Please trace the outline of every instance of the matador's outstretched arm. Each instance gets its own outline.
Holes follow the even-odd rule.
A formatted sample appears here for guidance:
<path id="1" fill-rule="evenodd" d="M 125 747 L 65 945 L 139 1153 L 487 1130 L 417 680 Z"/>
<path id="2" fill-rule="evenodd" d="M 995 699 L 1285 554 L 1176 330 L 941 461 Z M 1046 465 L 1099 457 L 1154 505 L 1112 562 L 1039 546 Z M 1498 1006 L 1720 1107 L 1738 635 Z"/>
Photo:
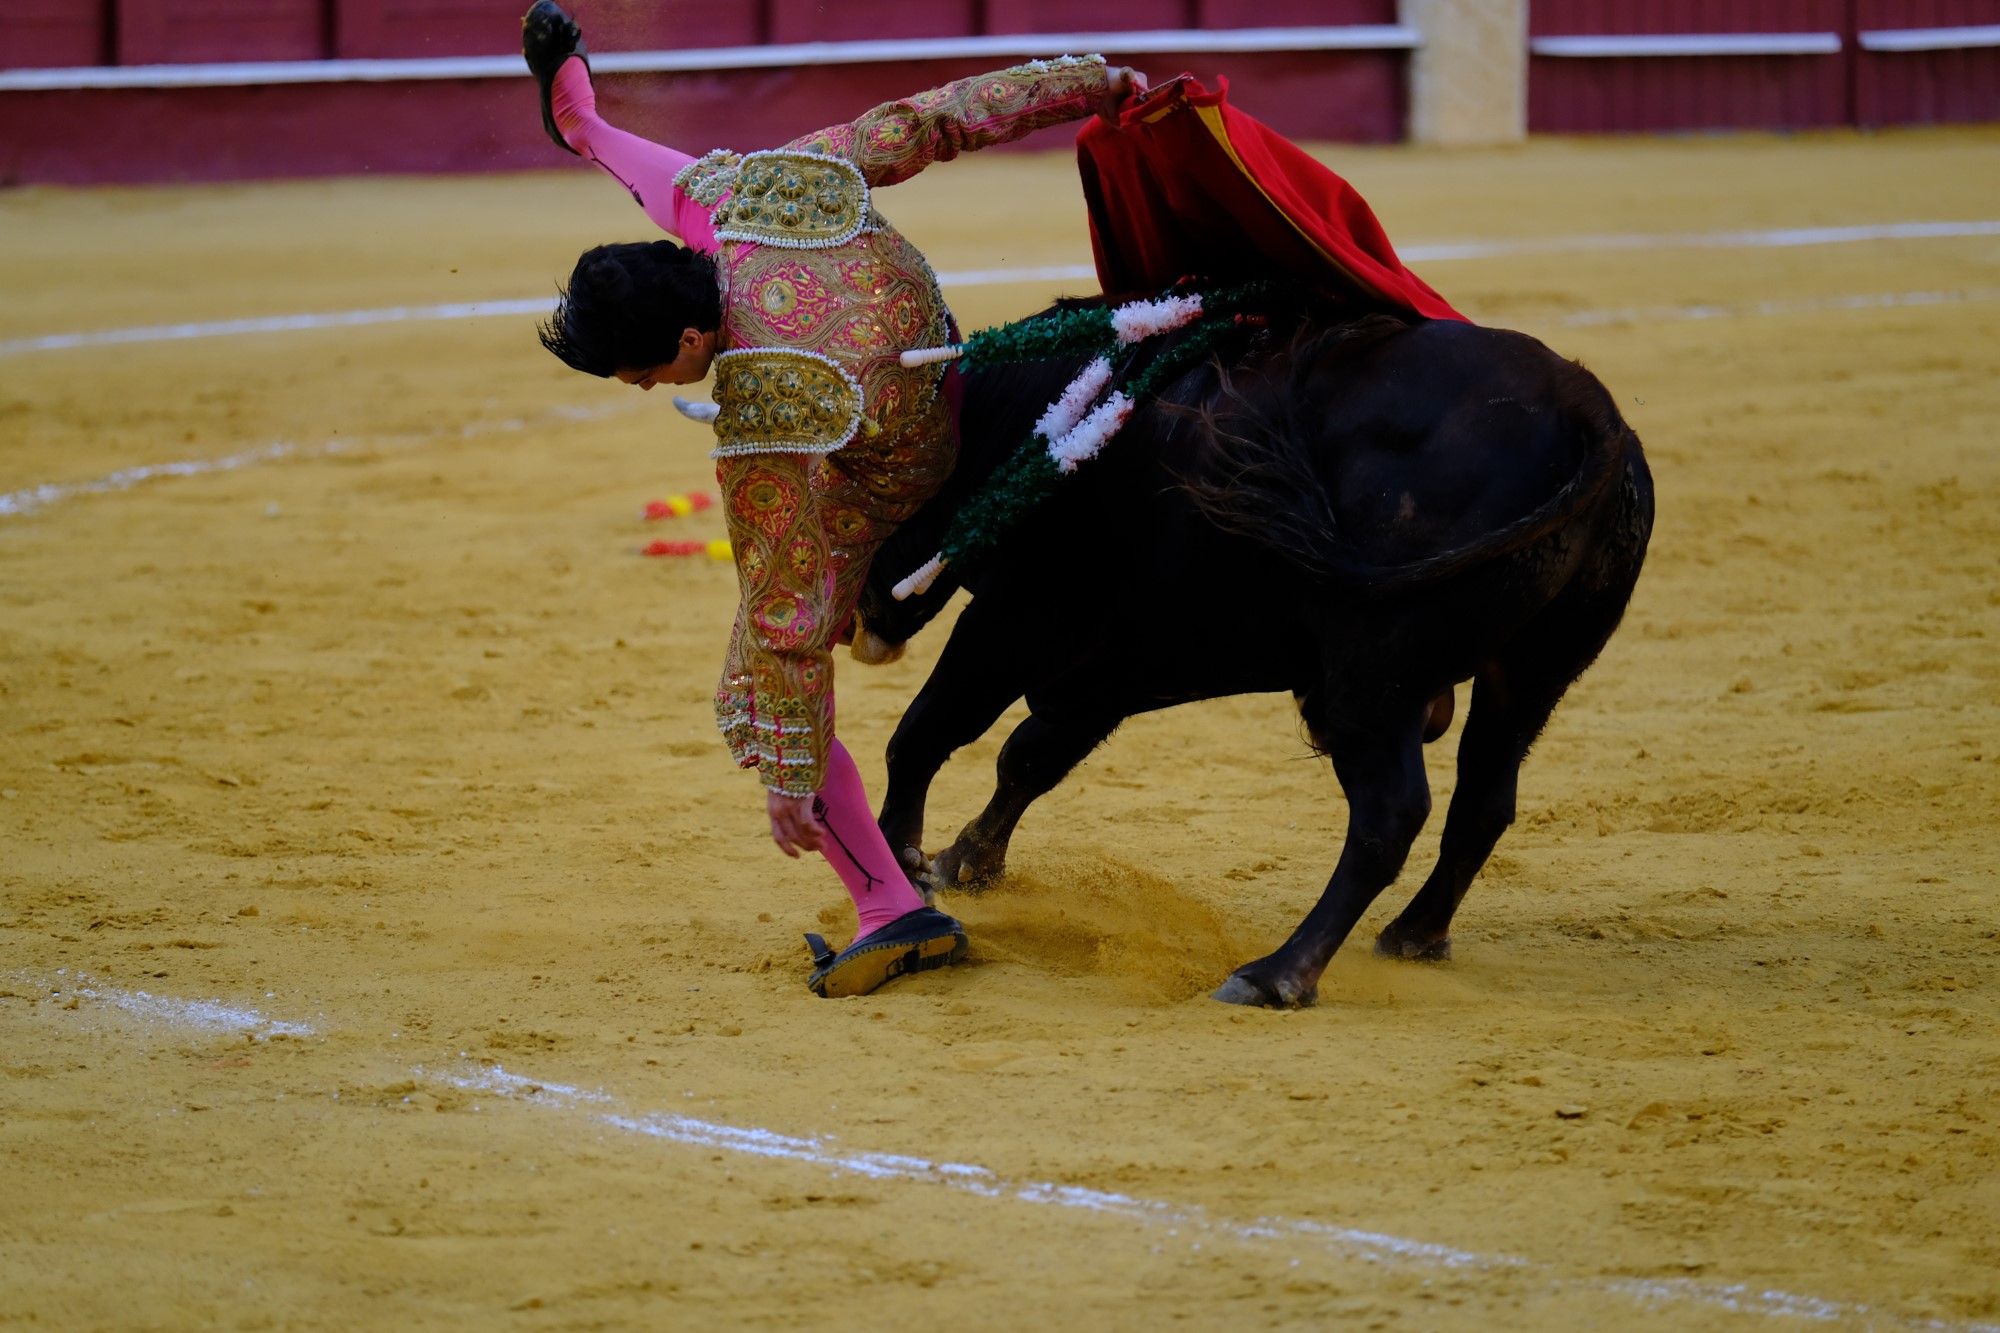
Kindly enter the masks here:
<path id="1" fill-rule="evenodd" d="M 1040 128 L 1081 119 L 1105 108 L 1115 89 L 1135 77 L 1128 71 L 1110 69 L 1099 56 L 1064 56 L 963 79 L 926 92 L 882 104 L 852 122 L 823 129 L 793 141 L 787 148 L 845 157 L 858 165 L 870 187 L 888 186 L 909 179 L 934 162 L 950 160 L 961 153 L 1010 142 Z"/>

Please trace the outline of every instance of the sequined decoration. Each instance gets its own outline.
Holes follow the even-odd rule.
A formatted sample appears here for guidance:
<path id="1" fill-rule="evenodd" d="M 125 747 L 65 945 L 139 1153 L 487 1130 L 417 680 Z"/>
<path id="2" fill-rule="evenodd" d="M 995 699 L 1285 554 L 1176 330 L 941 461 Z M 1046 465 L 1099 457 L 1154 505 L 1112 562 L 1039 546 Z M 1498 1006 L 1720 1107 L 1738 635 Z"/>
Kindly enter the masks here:
<path id="1" fill-rule="evenodd" d="M 780 150 L 750 154 L 738 165 L 733 195 L 727 207 L 717 214 L 716 235 L 723 241 L 745 241 L 790 248 L 817 248 L 841 245 L 860 233 L 869 216 L 869 189 L 859 169 L 849 160 L 829 155 Z"/>
<path id="2" fill-rule="evenodd" d="M 672 184 L 701 204 L 711 209 L 735 186 L 741 155 L 723 149 L 716 149 L 688 164 L 675 174 Z"/>
<path id="3" fill-rule="evenodd" d="M 861 419 L 861 388 L 854 378 L 829 358 L 807 351 L 767 347 L 727 351 L 714 358 L 715 401 L 719 411 L 713 424 L 718 442 L 714 457 L 763 452 L 825 453 L 840 448 L 853 434 Z"/>

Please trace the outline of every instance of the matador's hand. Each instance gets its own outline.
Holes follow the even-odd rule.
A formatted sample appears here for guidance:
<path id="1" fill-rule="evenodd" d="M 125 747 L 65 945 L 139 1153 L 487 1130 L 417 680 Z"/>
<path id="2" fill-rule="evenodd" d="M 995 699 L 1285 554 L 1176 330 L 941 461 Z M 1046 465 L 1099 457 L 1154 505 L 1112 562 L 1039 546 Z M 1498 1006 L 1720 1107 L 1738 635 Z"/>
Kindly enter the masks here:
<path id="1" fill-rule="evenodd" d="M 1120 110 L 1128 98 L 1141 95 L 1148 90 L 1148 81 L 1142 72 L 1130 67 L 1114 67 L 1109 72 L 1107 91 L 1096 113 L 1107 122 L 1116 127 Z"/>
<path id="2" fill-rule="evenodd" d="M 774 842 L 787 856 L 795 858 L 803 851 L 817 851 L 822 846 L 825 834 L 824 827 L 814 815 L 814 797 L 793 797 L 767 791 L 767 810 Z"/>

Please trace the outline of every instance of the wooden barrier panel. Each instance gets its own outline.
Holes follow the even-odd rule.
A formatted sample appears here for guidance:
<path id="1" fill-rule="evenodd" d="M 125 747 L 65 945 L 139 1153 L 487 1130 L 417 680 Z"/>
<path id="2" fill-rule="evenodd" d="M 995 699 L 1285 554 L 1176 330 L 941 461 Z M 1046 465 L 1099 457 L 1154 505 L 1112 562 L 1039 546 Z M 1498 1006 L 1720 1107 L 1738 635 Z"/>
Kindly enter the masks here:
<path id="1" fill-rule="evenodd" d="M 1905 124 L 2000 121 L 2000 0 L 1856 0 L 1853 94 L 1855 123 L 1869 127 Z"/>
<path id="2" fill-rule="evenodd" d="M 0 10 L 0 68 L 54 68 L 95 65 L 108 62 L 112 55 L 107 9 L 102 0 L 20 0 Z"/>
<path id="3" fill-rule="evenodd" d="M 1756 128 L 1774 129 L 1979 121 L 2000 118 L 2000 0 L 1535 0 L 1532 10 L 1529 123 L 1536 132 L 1581 132 Z"/>
<path id="4" fill-rule="evenodd" d="M 1743 128 L 1783 129 L 1838 125 L 1849 120 L 1848 72 L 1842 54 L 1849 0 L 1535 0 L 1530 9 L 1529 129 L 1536 132 L 1579 133 Z M 1629 39 L 1586 44 L 1584 37 Z M 1671 44 L 1646 38 L 1680 38 Z"/>
<path id="5" fill-rule="evenodd" d="M 1396 24 L 1399 20 L 1397 0 L 1197 0 L 1196 26 L 1213 29 L 1262 27 Z"/>
<path id="6" fill-rule="evenodd" d="M 861 0 L 765 0 L 769 5 L 769 41 L 776 43 L 861 40 L 892 36 L 901 38 L 966 36 L 975 32 L 975 0 Z"/>
<path id="7" fill-rule="evenodd" d="M 604 50 L 695 49 L 757 45 L 769 41 L 768 20 L 762 5 L 744 0 L 598 0 L 589 7 L 587 31 L 594 46 Z"/>
<path id="8" fill-rule="evenodd" d="M 430 0 L 426 3 L 412 3 L 408 0 L 338 0 L 333 5 L 336 56 L 340 58 L 384 58 L 505 53 L 519 49 L 518 29 L 497 20 L 496 7 L 476 0 Z"/>
<path id="9" fill-rule="evenodd" d="M 491 0 L 327 0 L 332 8 L 338 58 L 416 58 L 459 55 L 512 54 L 520 50 L 518 15 Z M 594 49 L 607 51 L 755 45 L 763 40 L 760 5 L 712 0 L 600 0 L 587 6 L 589 43 Z"/>
<path id="10" fill-rule="evenodd" d="M 1674 33 L 1772 33 L 1799 30 L 1840 30 L 1847 0 L 1534 0 L 1530 14 L 1531 34 L 1538 36 L 1561 33 L 1582 33 L 1627 35 Z"/>
<path id="11" fill-rule="evenodd" d="M 985 0 L 982 32 L 1001 33 L 1178 29 L 1194 25 L 1189 0 L 1130 0 L 1115 6 L 1080 4 L 1070 0 Z"/>
<path id="12" fill-rule="evenodd" d="M 310 60 L 324 58 L 328 51 L 328 9 L 322 0 L 117 0 L 115 52 L 117 64 L 136 65 L 261 60 Z"/>

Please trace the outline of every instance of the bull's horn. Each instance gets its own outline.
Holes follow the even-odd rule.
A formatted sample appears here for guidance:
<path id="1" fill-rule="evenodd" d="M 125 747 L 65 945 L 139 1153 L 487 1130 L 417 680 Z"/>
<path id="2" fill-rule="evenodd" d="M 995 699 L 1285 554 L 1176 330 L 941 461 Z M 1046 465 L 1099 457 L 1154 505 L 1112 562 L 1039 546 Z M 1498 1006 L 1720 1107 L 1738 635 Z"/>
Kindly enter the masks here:
<path id="1" fill-rule="evenodd" d="M 713 423 L 719 415 L 721 409 L 714 402 L 694 401 L 677 395 L 672 400 L 674 407 L 683 415 L 692 420 L 706 424 Z"/>
<path id="2" fill-rule="evenodd" d="M 943 347 L 907 350 L 901 353 L 899 359 L 900 364 L 906 368 L 913 368 L 936 363 L 956 360 L 964 355 L 964 347 L 955 345 L 947 345 Z"/>

